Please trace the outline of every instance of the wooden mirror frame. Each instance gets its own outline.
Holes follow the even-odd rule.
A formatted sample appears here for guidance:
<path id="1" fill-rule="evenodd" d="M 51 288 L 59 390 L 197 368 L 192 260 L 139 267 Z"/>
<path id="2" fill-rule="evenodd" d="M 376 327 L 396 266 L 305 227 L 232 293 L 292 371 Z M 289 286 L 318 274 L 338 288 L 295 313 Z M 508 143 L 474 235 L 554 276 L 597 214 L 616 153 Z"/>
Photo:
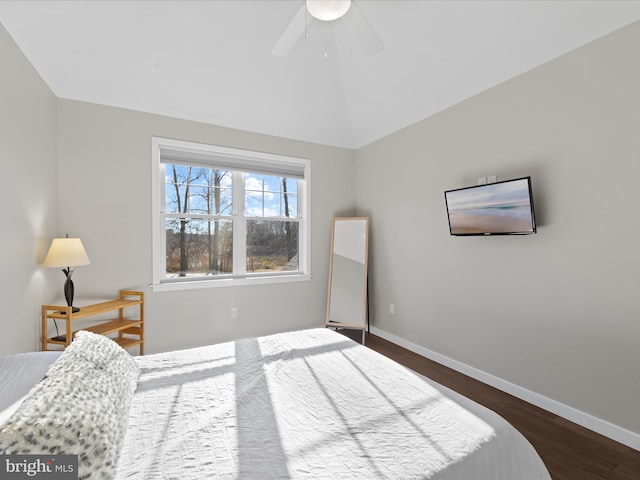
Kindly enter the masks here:
<path id="1" fill-rule="evenodd" d="M 327 301 L 325 325 L 331 327 L 358 329 L 365 330 L 367 325 L 367 312 L 368 308 L 367 301 L 368 249 L 368 227 L 369 221 L 368 217 L 333 217 L 332 222 L 332 230 L 329 267 Z M 340 222 L 364 222 L 364 239 L 361 240 L 353 236 L 346 240 L 351 243 L 346 246 L 347 256 L 339 256 L 347 260 L 363 264 L 363 272 L 352 272 L 346 282 L 354 288 L 351 292 L 333 292 L 336 285 L 336 266 L 334 260 L 336 243 L 340 243 L 341 239 L 336 242 L 336 229 L 340 235 Z M 340 297 L 341 305 L 347 300 L 356 313 L 352 322 L 339 317 L 337 321 L 332 320 L 332 316 L 337 314 L 332 312 L 332 301 Z M 354 310 L 357 308 L 362 310 Z"/>

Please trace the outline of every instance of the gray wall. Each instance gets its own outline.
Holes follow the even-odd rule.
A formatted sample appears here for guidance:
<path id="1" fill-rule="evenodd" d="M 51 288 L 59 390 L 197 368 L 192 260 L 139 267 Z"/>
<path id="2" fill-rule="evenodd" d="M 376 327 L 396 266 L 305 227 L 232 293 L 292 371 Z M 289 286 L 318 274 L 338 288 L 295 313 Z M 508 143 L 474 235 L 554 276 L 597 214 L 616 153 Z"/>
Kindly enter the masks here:
<path id="1" fill-rule="evenodd" d="M 38 349 L 40 304 L 52 298 L 54 290 L 63 290 L 64 274 L 58 271 L 46 271 L 40 266 L 56 230 L 57 216 L 57 183 L 55 177 L 56 165 L 55 161 L 56 133 L 55 116 L 56 98 L 15 44 L 2 25 L 0 25 L 0 58 L 3 64 L 0 79 L 0 161 L 2 168 L 0 203 L 3 208 L 3 220 L 0 226 L 0 263 L 2 270 L 0 285 L 0 301 L 5 311 L 2 317 L 2 334 L 0 338 L 0 356 L 13 353 Z"/>
<path id="2" fill-rule="evenodd" d="M 357 214 L 371 216 L 370 254 L 372 318 L 373 326 L 396 336 L 638 434 L 640 430 L 638 366 L 640 362 L 640 255 L 637 248 L 640 235 L 640 63 L 638 59 L 640 23 L 636 23 L 357 151 Z M 498 175 L 498 181 L 531 174 L 539 229 L 537 235 L 512 237 L 449 237 L 443 191 L 475 184 L 478 176 Z M 389 303 L 395 303 L 395 316 L 389 313 Z"/>
<path id="3" fill-rule="evenodd" d="M 139 289 L 145 292 L 146 336 L 145 349 L 147 353 L 287 330 L 324 325 L 331 222 L 332 216 L 353 214 L 355 199 L 353 184 L 355 163 L 353 151 L 288 140 L 155 115 L 67 100 L 59 100 L 58 133 L 60 230 L 81 237 L 91 260 L 91 266 L 79 267 L 74 275 L 77 298 L 116 295 L 121 288 Z M 220 145 L 311 159 L 312 231 L 312 281 L 263 286 L 230 287 L 153 293 L 148 286 L 152 280 L 151 230 L 151 137 L 155 136 Z M 231 320 L 232 307 L 238 308 L 239 318 Z"/>

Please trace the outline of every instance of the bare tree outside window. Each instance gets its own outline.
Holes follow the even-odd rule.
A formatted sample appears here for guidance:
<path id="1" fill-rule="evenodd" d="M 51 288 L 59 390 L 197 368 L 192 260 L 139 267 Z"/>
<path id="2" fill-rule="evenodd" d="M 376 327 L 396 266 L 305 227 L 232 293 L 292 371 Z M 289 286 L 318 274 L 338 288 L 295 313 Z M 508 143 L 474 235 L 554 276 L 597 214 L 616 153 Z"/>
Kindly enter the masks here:
<path id="1" fill-rule="evenodd" d="M 245 174 L 245 204 L 247 211 L 247 261 L 246 266 L 247 272 L 258 273 L 273 271 L 297 271 L 299 267 L 298 262 L 298 248 L 299 242 L 297 210 L 297 180 L 283 177 L 255 174 Z"/>
<path id="2" fill-rule="evenodd" d="M 190 275 L 214 275 L 232 272 L 232 223 L 230 219 L 220 218 L 231 211 L 231 172 L 227 170 L 168 164 L 165 206 L 167 216 L 166 235 L 166 273 L 184 277 Z"/>

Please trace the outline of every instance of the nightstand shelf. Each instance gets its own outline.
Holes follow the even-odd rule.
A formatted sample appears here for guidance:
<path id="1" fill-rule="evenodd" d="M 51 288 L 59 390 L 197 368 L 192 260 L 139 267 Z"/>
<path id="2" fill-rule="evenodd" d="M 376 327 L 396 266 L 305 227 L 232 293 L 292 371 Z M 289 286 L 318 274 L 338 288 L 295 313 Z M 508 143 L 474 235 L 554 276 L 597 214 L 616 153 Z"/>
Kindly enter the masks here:
<path id="1" fill-rule="evenodd" d="M 107 336 L 117 333 L 117 336 L 110 338 L 126 349 L 139 345 L 139 354 L 144 355 L 144 293 L 135 291 L 121 290 L 117 299 L 90 305 L 82 306 L 78 312 L 71 312 L 68 306 L 50 305 L 42 305 L 42 351 L 49 350 L 49 345 L 55 345 L 68 346 L 71 342 L 75 333 L 80 330 L 84 330 Z M 119 313 L 116 318 L 106 319 L 95 325 L 75 330 L 73 328 L 73 321 L 115 311 Z M 49 320 L 60 320 L 66 323 L 65 334 L 54 337 L 47 337 Z M 138 306 L 139 312 L 138 318 L 129 318 L 124 316 L 125 309 Z"/>

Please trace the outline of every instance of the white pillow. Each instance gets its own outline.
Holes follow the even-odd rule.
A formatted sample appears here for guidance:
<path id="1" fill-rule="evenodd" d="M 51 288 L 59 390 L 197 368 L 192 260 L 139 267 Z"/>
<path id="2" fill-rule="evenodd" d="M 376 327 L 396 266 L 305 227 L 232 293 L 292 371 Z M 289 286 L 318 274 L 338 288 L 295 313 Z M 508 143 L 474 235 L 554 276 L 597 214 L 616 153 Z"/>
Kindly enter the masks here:
<path id="1" fill-rule="evenodd" d="M 108 337 L 80 330 L 71 344 L 51 367 L 44 378 L 30 392 L 18 409 L 0 428 L 0 454 L 78 454 L 79 479 L 106 479 L 114 476 L 127 425 L 129 408 L 140 372 L 138 365 L 128 353 Z"/>

